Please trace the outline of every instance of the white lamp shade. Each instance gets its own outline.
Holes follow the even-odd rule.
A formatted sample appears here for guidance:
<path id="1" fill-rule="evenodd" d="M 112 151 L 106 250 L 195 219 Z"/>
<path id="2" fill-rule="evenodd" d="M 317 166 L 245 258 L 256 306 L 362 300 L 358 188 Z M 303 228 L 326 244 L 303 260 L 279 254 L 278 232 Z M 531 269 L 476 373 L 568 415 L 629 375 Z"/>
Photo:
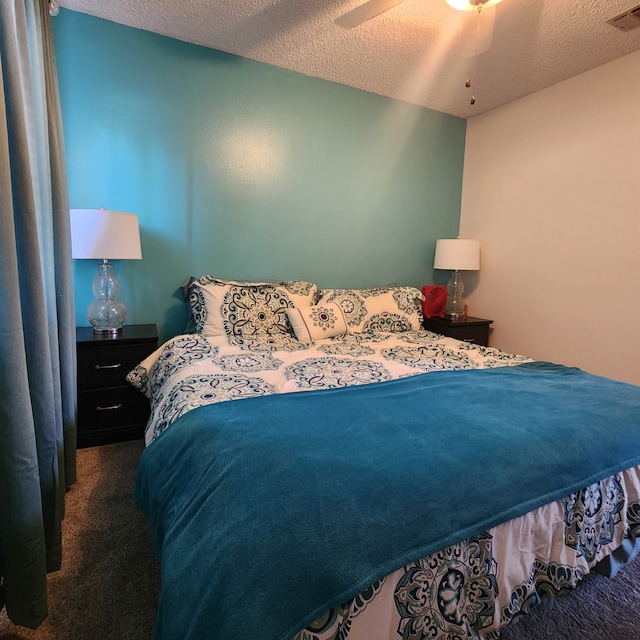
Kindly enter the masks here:
<path id="1" fill-rule="evenodd" d="M 452 8 L 465 11 L 476 10 L 479 8 L 477 7 L 487 8 L 497 4 L 502 0 L 446 0 L 447 4 L 449 4 Z"/>
<path id="2" fill-rule="evenodd" d="M 103 209 L 70 209 L 72 252 L 72 258 L 77 259 L 142 259 L 138 218 L 135 214 Z"/>
<path id="3" fill-rule="evenodd" d="M 434 269 L 459 270 L 480 270 L 480 244 L 478 240 L 456 238 L 458 239 L 441 239 L 437 240 L 434 260 Z"/>

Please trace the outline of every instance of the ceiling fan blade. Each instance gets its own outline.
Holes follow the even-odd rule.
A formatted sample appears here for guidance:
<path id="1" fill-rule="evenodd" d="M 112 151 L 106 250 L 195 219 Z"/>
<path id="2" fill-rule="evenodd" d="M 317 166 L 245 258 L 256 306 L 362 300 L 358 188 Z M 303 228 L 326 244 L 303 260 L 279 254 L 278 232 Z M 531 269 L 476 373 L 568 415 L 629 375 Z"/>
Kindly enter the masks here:
<path id="1" fill-rule="evenodd" d="M 368 1 L 354 9 L 339 17 L 334 22 L 343 28 L 353 28 L 401 3 L 405 2 L 405 0 L 368 0 Z"/>

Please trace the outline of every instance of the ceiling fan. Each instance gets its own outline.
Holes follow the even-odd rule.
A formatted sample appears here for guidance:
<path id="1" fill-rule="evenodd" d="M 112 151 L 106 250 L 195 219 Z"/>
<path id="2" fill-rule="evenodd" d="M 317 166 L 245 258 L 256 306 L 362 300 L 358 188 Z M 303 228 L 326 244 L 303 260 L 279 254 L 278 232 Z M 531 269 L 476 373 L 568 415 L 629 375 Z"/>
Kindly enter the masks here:
<path id="1" fill-rule="evenodd" d="M 406 1 L 407 0 L 370 0 L 336 19 L 335 23 L 345 28 L 353 28 L 374 17 Z M 474 10 L 478 11 L 495 5 L 502 0 L 446 0 L 447 4 L 454 8 L 459 10 L 470 11 Z"/>
<path id="2" fill-rule="evenodd" d="M 495 16 L 495 9 L 488 11 L 502 0 L 445 0 L 452 8 L 467 12 L 475 12 L 476 16 L 471 34 L 470 47 L 464 57 L 478 56 L 491 48 Z M 361 5 L 336 19 L 335 23 L 347 29 L 355 27 L 406 1 L 407 0 L 368 0 Z M 468 89 L 472 88 L 472 82 L 470 74 L 466 80 L 465 85 Z M 471 93 L 470 104 L 474 105 L 476 101 L 475 92 Z M 479 20 L 482 13 L 483 19 Z"/>

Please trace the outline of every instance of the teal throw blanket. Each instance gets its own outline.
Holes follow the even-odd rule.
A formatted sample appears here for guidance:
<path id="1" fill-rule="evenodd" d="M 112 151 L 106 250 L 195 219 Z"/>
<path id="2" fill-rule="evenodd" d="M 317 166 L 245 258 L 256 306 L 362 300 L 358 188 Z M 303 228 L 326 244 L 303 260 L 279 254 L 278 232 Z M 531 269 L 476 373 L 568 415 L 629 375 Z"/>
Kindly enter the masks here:
<path id="1" fill-rule="evenodd" d="M 151 444 L 141 457 L 134 495 L 137 504 L 147 514 L 162 567 L 162 589 L 155 634 L 156 639 L 285 640 L 327 611 L 403 565 L 571 493 L 609 475 L 640 464 L 640 388 L 545 362 L 496 369 L 430 373 L 383 383 L 223 402 L 190 411 Z"/>

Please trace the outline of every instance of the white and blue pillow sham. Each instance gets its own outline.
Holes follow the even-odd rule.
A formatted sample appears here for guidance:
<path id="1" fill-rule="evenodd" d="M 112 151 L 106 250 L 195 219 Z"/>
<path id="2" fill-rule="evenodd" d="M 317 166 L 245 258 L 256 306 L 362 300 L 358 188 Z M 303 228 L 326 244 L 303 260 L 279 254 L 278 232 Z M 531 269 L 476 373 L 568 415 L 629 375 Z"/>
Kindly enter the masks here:
<path id="1" fill-rule="evenodd" d="M 317 285 L 304 281 L 257 281 L 223 280 L 207 275 L 192 279 L 188 284 L 188 299 L 195 332 L 209 336 L 226 335 L 231 338 L 261 338 L 280 335 L 292 335 L 303 343 L 346 334 L 415 331 L 420 329 L 422 320 L 421 302 L 423 295 L 417 288 L 402 286 L 390 286 L 361 289 L 327 289 L 320 291 Z"/>

